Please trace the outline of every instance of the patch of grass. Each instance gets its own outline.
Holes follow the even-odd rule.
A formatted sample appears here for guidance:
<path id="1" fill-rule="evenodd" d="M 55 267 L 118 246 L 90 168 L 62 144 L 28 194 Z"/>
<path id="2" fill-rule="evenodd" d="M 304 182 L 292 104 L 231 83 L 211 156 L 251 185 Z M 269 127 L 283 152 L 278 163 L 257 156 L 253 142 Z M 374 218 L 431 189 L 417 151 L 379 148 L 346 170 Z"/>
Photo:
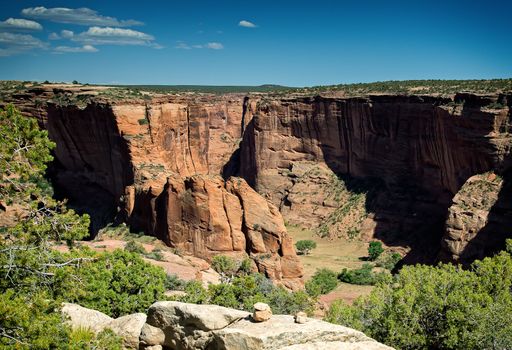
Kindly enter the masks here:
<path id="1" fill-rule="evenodd" d="M 146 255 L 147 253 L 144 247 L 140 244 L 132 240 L 131 240 L 127 242 L 124 248 L 124 250 L 129 251 L 127 252 L 135 253 L 139 254 Z"/>
<path id="2" fill-rule="evenodd" d="M 168 290 L 174 290 L 183 291 L 187 285 L 187 281 L 181 279 L 175 274 L 171 274 L 166 276 L 165 288 Z"/>
<path id="3" fill-rule="evenodd" d="M 361 268 L 352 270 L 344 269 L 338 276 L 339 280 L 343 282 L 351 284 L 364 285 L 374 285 L 380 282 L 386 282 L 391 281 L 392 277 L 389 273 L 385 272 L 373 272 L 373 265 L 366 263 Z"/>
<path id="4" fill-rule="evenodd" d="M 313 230 L 304 228 L 298 225 L 287 225 L 287 230 L 295 242 L 302 240 L 311 240 L 315 242 L 317 246 L 309 255 L 298 255 L 304 266 L 305 278 L 310 279 L 318 269 L 327 268 L 338 272 L 344 268 L 359 268 L 362 264 L 358 257 L 366 256 L 368 246 L 365 242 L 343 238 L 335 240 L 329 240 L 318 236 Z"/>
<path id="5" fill-rule="evenodd" d="M 150 252 L 145 254 L 145 257 L 151 259 L 158 261 L 165 261 L 165 259 L 162 253 L 162 250 L 157 248 L 155 248 Z"/>

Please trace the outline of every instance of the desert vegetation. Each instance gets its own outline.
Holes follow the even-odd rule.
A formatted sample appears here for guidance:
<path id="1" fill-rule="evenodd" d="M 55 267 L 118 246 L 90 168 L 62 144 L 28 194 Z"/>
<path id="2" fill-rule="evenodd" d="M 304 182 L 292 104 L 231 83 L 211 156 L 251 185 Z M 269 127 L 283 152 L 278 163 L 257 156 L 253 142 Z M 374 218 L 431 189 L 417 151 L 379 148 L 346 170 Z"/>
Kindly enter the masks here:
<path id="1" fill-rule="evenodd" d="M 396 276 L 393 283 L 387 281 L 379 283 L 369 296 L 360 298 L 351 307 L 340 301 L 333 303 L 325 318 L 327 321 L 341 324 L 361 330 L 378 340 L 399 349 L 509 349 L 512 345 L 512 241 L 508 240 L 507 249 L 496 255 L 473 263 L 469 270 L 449 263 L 436 266 L 417 265 L 404 267 Z"/>
<path id="2" fill-rule="evenodd" d="M 312 250 L 316 248 L 316 242 L 315 242 L 311 240 L 300 240 L 296 242 L 296 248 L 299 253 L 299 254 L 308 255 L 311 251 Z"/>

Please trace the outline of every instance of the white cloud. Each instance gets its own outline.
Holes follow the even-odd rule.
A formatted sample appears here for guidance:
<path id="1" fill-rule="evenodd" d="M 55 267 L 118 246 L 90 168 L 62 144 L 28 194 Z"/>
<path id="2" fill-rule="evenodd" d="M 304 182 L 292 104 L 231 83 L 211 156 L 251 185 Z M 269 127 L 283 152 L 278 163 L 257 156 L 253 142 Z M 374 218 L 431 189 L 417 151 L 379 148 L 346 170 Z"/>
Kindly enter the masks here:
<path id="1" fill-rule="evenodd" d="M 89 28 L 87 31 L 73 36 L 70 39 L 74 41 L 92 45 L 133 45 L 150 46 L 156 48 L 161 48 L 163 47 L 153 42 L 155 38 L 151 35 L 130 29 L 126 29 L 109 27 L 99 27 L 95 26 Z"/>
<path id="2" fill-rule="evenodd" d="M 21 13 L 25 16 L 30 18 L 46 20 L 59 23 L 66 23 L 80 25 L 103 26 L 111 26 L 122 27 L 138 25 L 142 25 L 142 22 L 133 20 L 118 20 L 117 18 L 105 16 L 98 14 L 97 11 L 87 8 L 48 8 L 41 6 L 37 7 L 24 8 Z"/>
<path id="3" fill-rule="evenodd" d="M 245 20 L 241 20 L 238 24 L 239 26 L 249 28 L 253 28 L 257 27 L 257 25 L 249 21 Z"/>
<path id="4" fill-rule="evenodd" d="M 211 42 L 206 44 L 206 48 L 210 49 L 219 50 L 224 48 L 223 44 L 216 42 Z"/>
<path id="5" fill-rule="evenodd" d="M 54 50 L 55 53 L 80 53 L 85 52 L 87 53 L 98 52 L 98 49 L 91 45 L 83 45 L 82 47 L 78 47 L 60 46 L 56 47 Z"/>
<path id="6" fill-rule="evenodd" d="M 70 39 L 74 37 L 74 32 L 69 30 L 61 30 L 60 34 L 58 34 L 54 32 L 51 33 L 48 37 L 49 40 L 53 40 Z"/>
<path id="7" fill-rule="evenodd" d="M 74 36 L 74 32 L 69 30 L 61 30 L 61 37 L 66 38 L 68 39 L 73 37 Z"/>
<path id="8" fill-rule="evenodd" d="M 190 45 L 185 42 L 181 41 L 177 41 L 177 43 L 175 47 L 177 49 L 184 49 L 188 50 L 193 49 L 210 49 L 219 50 L 224 48 L 223 44 L 218 42 L 210 42 L 203 45 L 204 44 L 198 44 Z"/>
<path id="9" fill-rule="evenodd" d="M 175 47 L 177 49 L 184 49 L 189 50 L 193 48 L 184 42 L 180 41 L 178 41 Z"/>
<path id="10" fill-rule="evenodd" d="M 15 31 L 24 30 L 34 30 L 38 31 L 43 29 L 43 27 L 38 23 L 34 21 L 24 19 L 12 18 L 8 18 L 8 19 L 4 21 L 0 21 L 0 29 L 6 29 Z"/>
<path id="11" fill-rule="evenodd" d="M 0 56 L 8 56 L 29 51 L 36 49 L 46 49 L 49 45 L 36 38 L 31 35 L 25 34 L 4 33 L 0 32 L 0 46 L 3 48 L 0 48 Z"/>

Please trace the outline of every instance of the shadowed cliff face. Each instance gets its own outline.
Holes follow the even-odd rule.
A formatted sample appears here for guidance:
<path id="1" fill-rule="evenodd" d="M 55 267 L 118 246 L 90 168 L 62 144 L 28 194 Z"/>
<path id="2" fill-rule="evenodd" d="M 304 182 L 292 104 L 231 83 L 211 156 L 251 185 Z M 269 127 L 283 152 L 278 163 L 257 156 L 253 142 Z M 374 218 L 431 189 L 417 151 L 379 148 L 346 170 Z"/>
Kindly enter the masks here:
<path id="1" fill-rule="evenodd" d="M 297 180 L 292 169 L 298 164 L 308 162 L 323 164 L 337 174 L 358 178 L 376 178 L 382 180 L 382 186 L 366 198 L 366 209 L 373 224 L 362 225 L 363 234 L 381 239 L 387 244 L 411 247 L 406 261 L 431 261 L 437 256 L 448 208 L 454 195 L 470 176 L 494 169 L 503 169 L 505 156 L 509 153 L 512 140 L 508 133 L 510 115 L 507 109 L 492 110 L 480 107 L 490 104 L 492 100 L 471 95 L 458 95 L 454 101 L 431 97 L 376 96 L 365 99 L 359 98 L 342 99 L 314 98 L 274 101 L 260 105 L 245 135 L 241 152 L 241 173 L 262 195 L 271 199 L 284 213 L 290 204 L 289 196 Z M 353 187 L 347 182 L 348 190 L 365 192 L 364 188 Z"/>
<path id="2" fill-rule="evenodd" d="M 91 216 L 91 225 L 93 235 L 107 223 L 112 221 L 115 215 L 119 200 L 124 191 L 125 186 L 133 183 L 133 173 L 131 165 L 131 158 L 126 141 L 122 138 L 111 107 L 107 105 L 91 104 L 82 110 L 75 106 L 59 107 L 49 103 L 46 117 L 43 121 L 45 127 L 48 131 L 50 138 L 56 142 L 55 156 L 56 160 L 50 169 L 50 175 L 53 179 L 58 196 L 69 199 L 69 204 L 80 212 L 88 212 Z"/>

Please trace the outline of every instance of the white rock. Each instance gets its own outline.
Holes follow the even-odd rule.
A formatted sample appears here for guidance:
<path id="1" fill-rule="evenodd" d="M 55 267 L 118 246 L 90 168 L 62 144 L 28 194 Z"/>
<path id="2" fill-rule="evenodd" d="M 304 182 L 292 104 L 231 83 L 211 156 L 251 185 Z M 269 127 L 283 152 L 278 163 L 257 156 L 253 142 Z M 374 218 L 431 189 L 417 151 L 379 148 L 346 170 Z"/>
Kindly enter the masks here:
<path id="1" fill-rule="evenodd" d="M 269 305 L 261 302 L 259 302 L 253 305 L 255 310 L 252 316 L 253 320 L 257 322 L 262 322 L 266 321 L 272 317 L 272 311 Z"/>
<path id="2" fill-rule="evenodd" d="M 275 315 L 265 323 L 256 323 L 246 319 L 241 320 L 221 330 L 214 331 L 214 337 L 211 345 L 213 349 L 224 350 L 242 349 L 246 350 L 267 349 L 279 349 L 293 346 L 297 346 L 296 350 L 303 349 L 358 349 L 355 344 L 361 343 L 359 349 L 382 349 L 392 349 L 371 339 L 361 332 L 345 327 L 314 319 L 310 319 L 304 324 L 296 324 L 293 316 L 281 315 Z M 322 343 L 334 343 L 333 347 L 328 348 Z M 339 347 L 339 344 L 350 343 L 350 347 Z M 314 348 L 316 342 L 319 347 Z"/>
<path id="3" fill-rule="evenodd" d="M 269 305 L 265 303 L 261 302 L 258 302 L 253 305 L 254 310 L 259 311 L 269 310 L 271 309 Z"/>
<path id="4" fill-rule="evenodd" d="M 146 315 L 142 313 L 133 314 L 124 316 L 114 319 L 96 310 L 86 308 L 76 304 L 67 303 L 63 303 L 61 312 L 68 318 L 66 322 L 74 329 L 78 329 L 83 328 L 88 329 L 97 334 L 106 329 L 111 329 L 114 333 L 122 338 L 124 348 L 129 349 L 139 349 L 139 338 L 142 328 L 146 321 Z"/>
<path id="5" fill-rule="evenodd" d="M 67 317 L 67 321 L 66 322 L 70 325 L 72 329 L 77 329 L 81 328 L 88 329 L 95 333 L 98 333 L 104 330 L 110 322 L 112 322 L 114 319 L 103 313 L 99 311 L 86 308 L 76 304 L 68 303 L 63 303 L 61 311 L 63 315 Z"/>
<path id="6" fill-rule="evenodd" d="M 111 321 L 110 323 L 106 325 L 106 328 L 110 328 L 112 331 L 123 339 L 123 344 L 124 348 L 129 349 L 139 349 L 139 337 L 141 333 L 141 330 L 146 321 L 146 315 L 142 313 L 138 313 L 136 314 L 132 314 L 120 317 Z"/>
<path id="7" fill-rule="evenodd" d="M 142 328 L 140 336 L 140 343 L 146 346 L 160 345 L 164 344 L 165 340 L 165 335 L 163 331 L 159 328 L 150 325 L 146 323 Z"/>
<path id="8" fill-rule="evenodd" d="M 234 322 L 250 315 L 248 312 L 241 311 L 213 305 L 200 305 L 190 304 L 172 301 L 156 302 L 149 308 L 148 313 L 147 323 L 152 326 L 159 328 L 164 331 L 165 340 L 163 345 L 166 347 L 184 349 L 204 349 L 210 342 L 212 338 L 212 331 L 222 329 Z"/>
<path id="9" fill-rule="evenodd" d="M 163 347 L 160 345 L 154 345 L 152 346 L 148 346 L 143 349 L 145 350 L 163 350 Z"/>
<path id="10" fill-rule="evenodd" d="M 307 321 L 307 314 L 303 312 L 297 312 L 294 318 L 295 322 L 295 323 L 302 324 L 306 323 Z"/>
<path id="11" fill-rule="evenodd" d="M 331 342 L 317 342 L 302 344 L 293 345 L 280 348 L 280 350 L 392 350 L 394 349 L 387 346 L 372 340 L 373 341 L 363 341 L 354 343 L 337 341 Z"/>

